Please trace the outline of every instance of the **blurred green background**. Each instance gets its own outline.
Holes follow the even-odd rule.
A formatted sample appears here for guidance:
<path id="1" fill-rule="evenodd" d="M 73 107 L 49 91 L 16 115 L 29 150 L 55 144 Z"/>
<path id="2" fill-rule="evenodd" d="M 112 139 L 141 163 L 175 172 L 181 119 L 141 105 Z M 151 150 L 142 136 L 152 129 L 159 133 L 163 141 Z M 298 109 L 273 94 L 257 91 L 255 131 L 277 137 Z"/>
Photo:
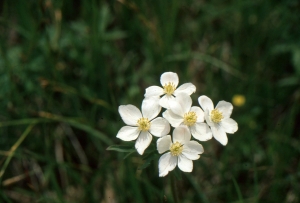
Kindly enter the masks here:
<path id="1" fill-rule="evenodd" d="M 131 0 L 104 1 L 98 0 L 38 0 L 18 1 L 3 0 L 0 4 L 0 187 L 0 202 L 10 203 L 19 202 L 111 203 L 120 202 L 173 202 L 169 178 L 158 178 L 158 154 L 152 159 L 137 154 L 105 150 L 108 146 L 126 143 L 116 138 L 117 131 L 124 125 L 118 113 L 118 105 L 131 104 L 140 107 L 146 87 L 159 84 L 160 74 L 166 71 L 177 72 L 181 83 L 192 82 L 198 89 L 192 96 L 194 105 L 198 105 L 197 99 L 201 94 L 211 97 L 215 104 L 221 100 L 234 102 L 232 118 L 239 123 L 239 130 L 229 137 L 228 145 L 224 147 L 214 139 L 202 143 L 206 152 L 198 161 L 194 161 L 193 173 L 183 173 L 177 180 L 180 201 L 185 203 L 202 202 L 206 203 L 251 202 L 300 202 L 300 25 L 300 3 L 296 0 L 269 1 L 265 0 L 216 0 L 210 1 L 200 0 L 153 0 L 149 1 Z"/>

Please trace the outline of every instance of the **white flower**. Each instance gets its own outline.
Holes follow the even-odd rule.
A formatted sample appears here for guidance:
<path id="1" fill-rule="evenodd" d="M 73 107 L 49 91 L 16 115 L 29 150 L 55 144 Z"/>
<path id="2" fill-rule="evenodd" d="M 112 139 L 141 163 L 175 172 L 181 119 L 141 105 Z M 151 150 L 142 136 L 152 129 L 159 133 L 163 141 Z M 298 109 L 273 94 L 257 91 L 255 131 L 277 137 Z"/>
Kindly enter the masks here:
<path id="1" fill-rule="evenodd" d="M 193 169 L 193 164 L 192 160 L 196 160 L 200 158 L 200 154 L 204 152 L 202 145 L 195 141 L 191 141 L 191 135 L 189 131 L 186 126 L 181 126 L 174 129 L 173 134 L 173 143 L 171 140 L 171 136 L 167 135 L 157 140 L 157 148 L 159 153 L 161 154 L 169 150 L 169 151 L 161 156 L 159 160 L 159 176 L 161 177 L 165 176 L 176 167 L 177 163 L 180 169 L 185 172 L 191 172 Z"/>
<path id="2" fill-rule="evenodd" d="M 161 117 L 154 118 L 160 113 L 161 107 L 158 103 L 158 99 L 152 97 L 150 98 L 145 98 L 142 103 L 142 112 L 136 107 L 132 105 L 123 105 L 119 106 L 119 112 L 121 116 L 123 121 L 130 126 L 125 126 L 120 129 L 117 135 L 118 138 L 125 141 L 131 141 L 136 139 L 135 147 L 139 154 L 143 154 L 145 149 L 149 146 L 152 140 L 152 135 L 159 137 L 163 136 L 169 133 L 170 129 L 170 125 L 169 125 L 168 121 Z"/>
<path id="3" fill-rule="evenodd" d="M 218 141 L 223 145 L 227 145 L 228 139 L 226 133 L 230 133 L 231 134 L 235 133 L 238 129 L 238 124 L 234 120 L 230 118 L 233 108 L 232 104 L 228 102 L 224 101 L 220 101 L 214 109 L 214 106 L 212 100 L 206 96 L 201 96 L 197 99 L 200 105 L 204 111 L 205 115 L 205 119 L 208 124 L 211 128 L 214 138 Z"/>
<path id="4" fill-rule="evenodd" d="M 181 125 L 186 125 L 189 129 L 194 138 L 195 138 L 201 141 L 206 141 L 211 139 L 212 138 L 212 134 L 210 129 L 208 125 L 204 122 L 204 113 L 200 107 L 196 106 L 191 107 L 192 103 L 192 100 L 190 96 L 184 93 L 181 93 L 177 95 L 177 96 L 174 100 L 170 102 L 170 109 L 166 110 L 163 114 L 163 117 L 168 120 L 171 125 L 176 128 L 177 127 Z"/>
<path id="5" fill-rule="evenodd" d="M 178 75 L 176 73 L 170 72 L 166 72 L 161 75 L 160 79 L 161 85 L 164 87 L 162 88 L 158 86 L 151 86 L 146 89 L 145 97 L 158 96 L 160 96 L 165 95 L 160 99 L 159 103 L 161 106 L 168 109 L 169 107 L 169 101 L 170 101 L 176 97 L 173 96 L 177 96 L 178 93 L 184 92 L 189 95 L 190 95 L 196 91 L 196 87 L 191 83 L 187 83 L 183 84 L 177 88 L 179 81 Z"/>

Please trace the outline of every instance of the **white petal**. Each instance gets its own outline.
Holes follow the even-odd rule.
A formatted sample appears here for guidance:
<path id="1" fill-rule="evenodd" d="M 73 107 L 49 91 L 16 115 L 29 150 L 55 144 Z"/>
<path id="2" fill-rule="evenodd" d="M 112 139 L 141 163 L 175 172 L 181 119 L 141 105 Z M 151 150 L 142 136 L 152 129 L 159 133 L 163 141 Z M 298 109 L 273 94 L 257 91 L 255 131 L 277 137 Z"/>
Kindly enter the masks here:
<path id="1" fill-rule="evenodd" d="M 213 103 L 211 99 L 204 95 L 202 97 L 201 95 L 198 99 L 198 101 L 204 112 L 207 110 L 210 112 L 210 111 L 214 109 L 214 107 Z"/>
<path id="2" fill-rule="evenodd" d="M 160 96 L 164 94 L 164 92 L 163 88 L 162 88 L 158 86 L 151 86 L 147 88 L 146 88 L 144 96 L 145 97 Z"/>
<path id="3" fill-rule="evenodd" d="M 166 72 L 162 74 L 160 80 L 162 86 L 163 86 L 169 83 L 169 82 L 174 84 L 176 89 L 177 85 L 178 87 L 179 80 L 178 75 L 176 73 L 170 72 Z"/>
<path id="4" fill-rule="evenodd" d="M 136 126 L 137 126 L 137 122 L 142 116 L 142 115 L 139 109 L 136 107 L 132 105 L 123 105 L 119 106 L 118 110 L 120 114 L 122 119 L 127 125 Z"/>
<path id="5" fill-rule="evenodd" d="M 159 117 L 157 118 L 152 121 L 151 122 L 151 126 L 149 132 L 153 135 L 159 137 L 166 135 L 170 132 L 170 125 L 168 121 L 165 118 Z"/>
<path id="6" fill-rule="evenodd" d="M 199 123 L 200 122 L 204 122 L 204 113 L 201 108 L 197 106 L 193 106 L 192 108 L 191 106 L 190 112 L 195 112 L 197 116 L 197 121 L 195 121 Z"/>
<path id="7" fill-rule="evenodd" d="M 225 101 L 222 101 L 218 102 L 218 103 L 216 107 L 216 109 L 220 110 L 220 113 L 221 111 L 224 118 L 229 118 L 231 114 L 233 109 L 233 105 L 230 103 Z"/>
<path id="8" fill-rule="evenodd" d="M 170 110 L 167 110 L 162 114 L 165 119 L 169 121 L 168 122 L 173 126 L 171 127 L 177 127 L 183 122 L 183 118 L 175 114 Z"/>
<path id="9" fill-rule="evenodd" d="M 227 146 L 228 140 L 227 135 L 226 135 L 225 131 L 221 128 L 211 127 L 212 132 L 215 139 L 221 143 L 221 144 L 225 146 L 226 144 Z"/>
<path id="10" fill-rule="evenodd" d="M 181 117 L 183 117 L 184 113 L 185 113 L 184 110 L 183 106 L 178 102 L 177 98 L 175 98 L 175 99 L 169 102 L 169 110 L 170 110 L 175 114 Z"/>
<path id="11" fill-rule="evenodd" d="M 189 112 L 191 108 L 192 103 L 192 99 L 191 98 L 188 94 L 183 93 L 176 95 L 175 101 L 176 101 L 180 104 L 182 111 L 181 109 L 182 113 L 180 114 L 179 113 L 181 112 L 178 112 L 178 113 L 174 111 L 176 109 L 173 109 L 173 103 L 174 102 L 170 103 L 170 109 L 175 113 L 179 115 L 181 115 L 183 116 L 183 114 Z"/>
<path id="12" fill-rule="evenodd" d="M 158 166 L 159 168 L 159 176 L 161 177 L 165 176 L 176 167 L 177 163 L 177 159 L 179 159 L 175 156 L 172 156 L 170 152 L 169 152 L 165 154 L 164 154 L 160 157 Z"/>
<path id="13" fill-rule="evenodd" d="M 196 124 L 190 127 L 191 133 L 195 139 L 199 140 L 200 141 L 206 141 L 211 139 L 212 138 L 212 134 L 211 130 L 207 124 L 205 123 L 194 123 Z"/>
<path id="14" fill-rule="evenodd" d="M 178 127 L 173 130 L 173 143 L 178 142 L 182 144 L 184 144 L 190 141 L 191 137 L 191 135 L 189 129 L 185 126 L 182 125 Z"/>
<path id="15" fill-rule="evenodd" d="M 152 140 L 152 136 L 149 132 L 145 132 L 141 131 L 141 132 L 137 140 L 136 139 L 135 147 L 139 154 L 142 155 L 147 147 L 149 146 Z"/>
<path id="16" fill-rule="evenodd" d="M 171 140 L 171 136 L 169 135 L 165 135 L 167 136 L 164 136 L 158 139 L 157 142 L 157 149 L 160 154 L 164 153 L 165 151 L 169 150 L 170 147 L 172 143 Z"/>
<path id="17" fill-rule="evenodd" d="M 212 121 L 211 121 L 209 113 L 210 113 L 208 110 L 204 112 L 205 119 L 208 125 L 211 126 L 215 126 L 216 124 Z"/>
<path id="18" fill-rule="evenodd" d="M 167 109 L 171 108 L 169 106 L 169 102 L 176 99 L 175 98 L 174 96 L 165 95 L 159 100 L 159 104 L 163 107 Z"/>
<path id="19" fill-rule="evenodd" d="M 131 141 L 137 139 L 137 138 L 140 133 L 140 129 L 139 131 L 138 127 L 125 126 L 121 128 L 118 133 L 116 137 L 124 141 Z"/>
<path id="20" fill-rule="evenodd" d="M 168 109 L 170 108 L 170 102 L 176 99 L 175 98 L 174 96 L 165 94 L 161 99 L 160 97 L 159 104 L 160 105 L 165 108 Z"/>
<path id="21" fill-rule="evenodd" d="M 198 154 L 202 154 L 204 151 L 203 147 L 202 146 L 202 145 L 195 141 L 191 141 L 187 143 L 182 147 L 184 147 L 182 153 L 184 155 L 189 159 L 192 160 L 196 160 L 200 158 L 200 155 Z"/>
<path id="22" fill-rule="evenodd" d="M 175 90 L 174 95 L 177 96 L 177 94 L 181 93 L 185 93 L 189 95 L 190 95 L 196 91 L 196 86 L 191 83 L 184 83 Z"/>
<path id="23" fill-rule="evenodd" d="M 161 111 L 161 107 L 158 102 L 160 101 L 156 98 L 158 97 L 147 97 L 149 98 L 145 98 L 142 103 L 142 113 L 144 118 L 149 118 L 147 119 L 151 120 L 157 116 L 160 112 Z"/>
<path id="24" fill-rule="evenodd" d="M 236 121 L 230 118 L 226 118 L 222 120 L 220 124 L 224 131 L 227 133 L 233 134 L 234 133 L 238 130 L 238 125 Z"/>
<path id="25" fill-rule="evenodd" d="M 159 102 L 158 102 L 160 106 L 165 108 L 168 109 L 170 108 L 169 104 L 169 100 L 172 99 L 176 99 L 172 96 L 170 96 L 165 94 L 162 98 L 160 98 Z"/>
<path id="26" fill-rule="evenodd" d="M 178 158 L 178 166 L 182 171 L 187 172 L 191 172 L 193 169 L 193 164 L 192 160 L 191 160 L 187 158 L 183 155 L 179 155 Z"/>

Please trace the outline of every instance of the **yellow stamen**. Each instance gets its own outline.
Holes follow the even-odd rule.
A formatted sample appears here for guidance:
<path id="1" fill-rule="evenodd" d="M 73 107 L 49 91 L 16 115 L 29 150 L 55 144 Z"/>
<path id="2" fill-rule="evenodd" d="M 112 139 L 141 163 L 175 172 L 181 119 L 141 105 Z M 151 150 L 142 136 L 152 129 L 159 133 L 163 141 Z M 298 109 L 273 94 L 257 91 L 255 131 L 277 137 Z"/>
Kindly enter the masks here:
<path id="1" fill-rule="evenodd" d="M 137 121 L 137 125 L 139 129 L 139 130 L 144 131 L 148 131 L 150 128 L 151 124 L 149 120 L 147 119 L 149 118 L 141 118 Z"/>
<path id="2" fill-rule="evenodd" d="M 183 150 L 183 145 L 180 144 L 182 143 L 176 142 L 172 144 L 170 148 L 170 153 L 171 151 L 172 156 L 177 156 L 181 154 Z"/>
<path id="3" fill-rule="evenodd" d="M 184 116 L 184 124 L 188 126 L 190 126 L 194 125 L 197 120 L 197 116 L 195 112 L 187 112 L 189 113 L 185 113 Z"/>
<path id="4" fill-rule="evenodd" d="M 211 116 L 210 114 L 211 119 L 214 123 L 218 123 L 224 118 L 222 114 L 218 109 L 215 109 L 211 111 Z"/>
<path id="5" fill-rule="evenodd" d="M 174 92 L 176 88 L 174 84 L 170 82 L 168 83 L 163 86 L 164 90 L 164 92 L 168 95 L 172 95 Z"/>

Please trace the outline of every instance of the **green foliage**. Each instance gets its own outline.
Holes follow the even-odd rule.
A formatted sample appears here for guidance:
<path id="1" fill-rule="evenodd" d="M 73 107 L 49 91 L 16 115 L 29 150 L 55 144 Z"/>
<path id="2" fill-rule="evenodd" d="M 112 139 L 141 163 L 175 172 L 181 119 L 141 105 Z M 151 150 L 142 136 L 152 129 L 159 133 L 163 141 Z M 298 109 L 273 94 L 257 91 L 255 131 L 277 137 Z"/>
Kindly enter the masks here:
<path id="1" fill-rule="evenodd" d="M 247 101 L 241 106 L 235 106 L 232 117 L 240 124 L 237 133 L 229 136 L 229 143 L 225 148 L 212 139 L 209 143 L 202 142 L 206 153 L 195 163 L 192 174 L 184 174 L 177 180 L 180 202 L 300 202 L 300 159 L 299 123 L 300 117 L 300 40 L 299 35 L 300 3 L 294 0 L 270 1 L 253 0 L 207 1 L 188 0 L 184 1 L 171 0 L 167 1 L 156 0 L 150 1 L 128 0 L 110 1 L 98 0 L 72 0 L 14 1 L 4 0 L 0 4 L 0 160 L 1 177 L 0 202 L 172 202 L 171 187 L 168 178 L 159 178 L 157 166 L 159 157 L 153 144 L 143 157 L 134 152 L 134 141 L 125 146 L 115 135 L 124 124 L 118 113 L 118 106 L 124 104 L 141 105 L 145 88 L 152 85 L 159 85 L 159 76 L 166 71 L 173 71 L 179 75 L 180 83 L 191 82 L 198 88 L 192 105 L 197 105 L 197 99 L 201 94 L 210 96 L 215 104 L 220 100 L 231 101 L 235 94 L 243 95 Z"/>

